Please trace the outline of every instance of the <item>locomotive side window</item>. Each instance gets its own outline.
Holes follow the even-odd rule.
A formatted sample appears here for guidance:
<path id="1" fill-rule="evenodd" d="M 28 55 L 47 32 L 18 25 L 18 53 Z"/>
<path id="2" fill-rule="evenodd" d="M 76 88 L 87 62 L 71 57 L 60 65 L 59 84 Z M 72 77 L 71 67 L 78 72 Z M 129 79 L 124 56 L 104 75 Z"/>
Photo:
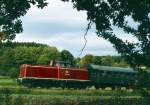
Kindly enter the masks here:
<path id="1" fill-rule="evenodd" d="M 58 61 L 53 60 L 51 61 L 50 62 L 50 66 L 57 66 L 69 68 L 71 67 L 71 63 L 70 62 Z"/>

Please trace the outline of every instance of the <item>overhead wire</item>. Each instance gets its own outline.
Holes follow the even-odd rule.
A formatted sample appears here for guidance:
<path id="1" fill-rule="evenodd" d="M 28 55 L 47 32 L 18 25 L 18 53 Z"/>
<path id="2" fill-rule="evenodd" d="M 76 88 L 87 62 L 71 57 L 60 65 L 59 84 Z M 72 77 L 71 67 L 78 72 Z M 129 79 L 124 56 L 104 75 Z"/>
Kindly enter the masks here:
<path id="1" fill-rule="evenodd" d="M 80 57 L 81 56 L 87 44 L 87 40 L 88 42 L 87 37 L 88 32 L 91 27 L 91 23 L 92 23 L 90 20 L 87 26 L 86 30 L 83 37 L 84 37 L 84 41 L 85 41 L 83 46 L 80 51 L 80 54 L 77 56 Z"/>

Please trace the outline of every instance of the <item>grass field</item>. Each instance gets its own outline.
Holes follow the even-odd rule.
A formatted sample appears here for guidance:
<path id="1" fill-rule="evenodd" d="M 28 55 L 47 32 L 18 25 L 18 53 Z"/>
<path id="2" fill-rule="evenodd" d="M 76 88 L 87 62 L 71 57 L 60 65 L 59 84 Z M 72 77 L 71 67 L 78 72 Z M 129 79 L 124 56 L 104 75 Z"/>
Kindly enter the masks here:
<path id="1" fill-rule="evenodd" d="M 1 76 L 0 79 L 0 105 L 64 105 L 62 104 L 67 105 L 141 105 L 142 101 L 142 100 L 139 94 L 136 92 L 129 90 L 119 90 L 114 91 L 110 90 L 100 90 L 102 89 L 97 90 L 93 88 L 80 90 L 72 90 L 57 88 L 29 88 L 21 86 L 18 85 L 15 79 L 10 79 L 9 77 L 5 77 Z"/>
<path id="2" fill-rule="evenodd" d="M 11 79 L 8 77 L 0 76 L 0 87 L 3 87 L 1 88 L 5 87 L 8 88 L 6 87 L 10 88 L 9 87 L 13 88 L 14 86 L 14 88 L 18 87 L 17 83 L 15 79 Z"/>

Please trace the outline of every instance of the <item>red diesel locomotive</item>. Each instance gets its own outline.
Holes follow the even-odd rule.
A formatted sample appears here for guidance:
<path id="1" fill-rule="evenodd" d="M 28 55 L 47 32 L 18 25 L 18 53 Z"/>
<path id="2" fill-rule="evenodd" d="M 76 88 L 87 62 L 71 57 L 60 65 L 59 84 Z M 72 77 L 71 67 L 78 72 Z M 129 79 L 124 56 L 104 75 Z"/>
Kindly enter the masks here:
<path id="1" fill-rule="evenodd" d="M 25 64 L 21 65 L 20 70 L 18 81 L 22 84 L 29 87 L 59 87 L 66 88 L 64 87 L 71 88 L 84 88 L 89 85 L 88 75 L 88 71 L 85 69 L 83 69 L 71 68 L 69 63 L 61 61 L 52 61 L 50 64 L 50 66 L 29 65 Z"/>

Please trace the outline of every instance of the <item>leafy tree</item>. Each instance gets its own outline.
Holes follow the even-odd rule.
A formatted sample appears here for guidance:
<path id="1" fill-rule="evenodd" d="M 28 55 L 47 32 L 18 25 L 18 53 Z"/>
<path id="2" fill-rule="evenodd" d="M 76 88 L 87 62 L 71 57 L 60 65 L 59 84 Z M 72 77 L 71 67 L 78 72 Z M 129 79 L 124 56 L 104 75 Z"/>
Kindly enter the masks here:
<path id="1" fill-rule="evenodd" d="M 97 65 L 109 66 L 120 67 L 129 67 L 129 66 L 125 60 L 119 56 L 109 56 L 111 55 L 105 56 L 94 56 L 90 54 L 88 54 L 83 57 L 79 59 L 78 57 L 76 60 L 76 61 L 81 67 L 85 67 L 89 64 L 91 63 Z"/>
<path id="2" fill-rule="evenodd" d="M 101 65 L 102 63 L 102 57 L 100 56 L 94 56 L 93 59 L 93 63 L 97 65 Z"/>
<path id="3" fill-rule="evenodd" d="M 58 59 L 60 54 L 57 48 L 48 46 L 46 45 L 39 44 L 33 43 L 1 43 L 0 50 L 0 55 L 1 53 L 0 60 L 0 75 L 7 75 L 13 77 L 14 77 L 18 76 L 19 68 L 20 65 L 23 64 L 48 64 L 51 59 Z"/>
<path id="4" fill-rule="evenodd" d="M 129 67 L 129 65 L 125 60 L 125 59 L 120 56 L 112 56 L 113 61 L 112 66 L 125 67 Z"/>
<path id="5" fill-rule="evenodd" d="M 149 0 L 124 0 L 126 1 L 120 0 L 71 0 L 77 10 L 83 10 L 87 11 L 87 20 L 89 20 L 89 26 L 93 23 L 95 24 L 97 32 L 97 35 L 102 37 L 107 40 L 111 42 L 119 53 L 126 58 L 131 65 L 135 68 L 136 66 L 140 66 L 141 64 L 145 65 L 150 66 L 150 35 L 149 36 L 150 30 L 149 26 L 150 20 L 149 18 L 150 2 Z M 46 0 L 0 0 L 0 40 L 11 40 L 15 38 L 15 34 L 23 31 L 21 22 L 20 17 L 25 15 L 31 6 L 31 4 L 35 5 L 40 8 L 42 8 L 47 5 L 47 4 Z M 114 33 L 113 32 L 113 27 L 115 26 L 123 30 L 124 32 L 134 36 L 138 41 L 137 43 L 133 43 L 125 41 L 124 41 L 120 38 Z M 137 27 L 133 27 L 126 18 L 131 18 L 134 22 L 138 24 Z M 68 0 L 61 0 L 64 1 L 70 1 Z"/>
<path id="6" fill-rule="evenodd" d="M 75 62 L 74 66 L 78 68 L 78 67 L 82 66 L 80 64 L 81 59 L 82 58 L 78 57 L 74 59 L 74 64 Z"/>
<path id="7" fill-rule="evenodd" d="M 1 53 L 0 60 L 0 69 L 1 67 L 0 71 L 0 75 L 6 75 L 6 71 L 7 73 L 10 67 L 13 67 L 14 61 L 13 63 L 14 60 L 13 55 L 13 51 L 9 48 L 6 49 L 2 48 L 4 49 L 0 49 L 5 51 L 2 51 L 4 52 L 0 51 Z"/>
<path id="8" fill-rule="evenodd" d="M 93 55 L 89 54 L 85 55 L 81 60 L 80 63 L 81 67 L 86 67 L 88 64 L 93 62 Z"/>
<path id="9" fill-rule="evenodd" d="M 10 66 L 14 64 L 14 60 L 13 55 L 14 54 L 12 49 L 10 48 L 5 49 L 7 48 L 3 49 L 0 50 L 5 50 L 3 52 L 1 51 L 0 61 L 0 65 L 3 66 L 3 64 L 6 65 Z"/>
<path id="10" fill-rule="evenodd" d="M 111 56 L 109 55 L 107 56 L 102 58 L 101 62 L 102 60 L 102 63 L 101 64 L 105 66 L 112 66 L 113 60 Z"/>
<path id="11" fill-rule="evenodd" d="M 41 47 L 40 48 L 39 52 L 40 50 L 41 52 L 37 60 L 37 64 L 45 64 L 45 65 L 49 63 L 51 59 L 52 60 L 58 60 L 59 56 L 59 52 L 58 52 L 57 48 L 53 47 L 43 47 L 45 48 Z"/>
<path id="12" fill-rule="evenodd" d="M 42 8 L 46 6 L 47 4 L 46 0 L 0 0 L 0 42 L 7 40 L 8 41 L 13 40 L 15 37 L 16 33 L 19 33 L 23 31 L 22 26 L 22 20 L 21 22 L 20 17 L 25 15 L 31 6 L 31 5 L 35 5 L 39 8 Z"/>
<path id="13" fill-rule="evenodd" d="M 150 15 L 149 17 L 150 9 L 150 1 L 148 0 L 71 0 L 77 10 L 82 10 L 87 11 L 87 19 L 89 22 L 90 27 L 92 23 L 94 23 L 96 27 L 97 32 L 96 32 L 99 37 L 102 37 L 112 43 L 114 47 L 121 55 L 125 57 L 132 67 L 136 67 L 141 65 L 142 64 L 149 66 L 150 66 L 150 24 Z M 123 30 L 126 33 L 133 36 L 137 39 L 137 43 L 127 42 L 129 41 L 124 41 L 116 35 L 113 31 L 114 27 L 118 27 L 118 28 Z M 133 22 L 137 24 L 136 27 L 132 27 L 134 25 L 129 23 L 128 18 L 129 18 L 134 21 Z M 64 1 L 70 1 L 68 0 L 61 0 Z"/>
<path id="14" fill-rule="evenodd" d="M 63 50 L 62 52 L 61 50 L 60 56 L 60 60 L 65 61 L 71 62 L 71 64 L 74 64 L 74 56 L 67 50 Z"/>
<path id="15" fill-rule="evenodd" d="M 77 8 L 77 10 L 83 10 L 87 12 L 87 19 L 89 22 L 87 30 L 91 27 L 91 24 L 95 24 L 96 30 L 97 35 L 107 40 L 111 43 L 112 43 L 114 47 L 118 52 L 122 56 L 126 59 L 131 66 L 136 70 L 138 70 L 141 75 L 142 79 L 145 76 L 139 71 L 142 69 L 138 68 L 142 65 L 150 67 L 150 16 L 150 0 L 71 0 L 74 5 L 74 8 Z M 114 27 L 118 27 L 117 28 L 122 30 L 127 34 L 134 37 L 138 41 L 134 42 L 124 41 L 118 35 L 114 33 Z M 147 93 L 149 97 L 150 96 L 150 92 L 149 94 L 147 90 L 141 95 L 145 96 Z M 137 79 L 139 86 L 141 83 L 141 79 Z M 149 84 L 149 82 L 145 80 L 143 80 L 147 82 L 144 84 Z M 130 23 L 129 19 L 133 21 L 133 23 Z M 141 87 L 142 92 L 144 89 L 141 85 Z M 133 26 L 134 23 L 137 26 Z M 145 87 L 149 89 L 149 86 Z M 65 1 L 70 1 L 68 0 L 62 0 Z"/>
<path id="16" fill-rule="evenodd" d="M 114 62 L 113 61 L 112 66 L 117 67 L 130 67 L 129 64 L 126 64 L 128 63 L 123 60 L 119 61 L 121 62 Z"/>
<path id="17" fill-rule="evenodd" d="M 17 47 L 12 49 L 14 52 L 13 56 L 15 60 L 16 65 L 18 65 L 18 66 L 22 64 L 26 64 L 24 63 L 29 64 L 35 64 L 36 60 L 36 55 L 37 57 L 36 53 L 36 49 L 38 48 L 33 47 L 29 47 L 24 46 L 20 47 Z"/>

